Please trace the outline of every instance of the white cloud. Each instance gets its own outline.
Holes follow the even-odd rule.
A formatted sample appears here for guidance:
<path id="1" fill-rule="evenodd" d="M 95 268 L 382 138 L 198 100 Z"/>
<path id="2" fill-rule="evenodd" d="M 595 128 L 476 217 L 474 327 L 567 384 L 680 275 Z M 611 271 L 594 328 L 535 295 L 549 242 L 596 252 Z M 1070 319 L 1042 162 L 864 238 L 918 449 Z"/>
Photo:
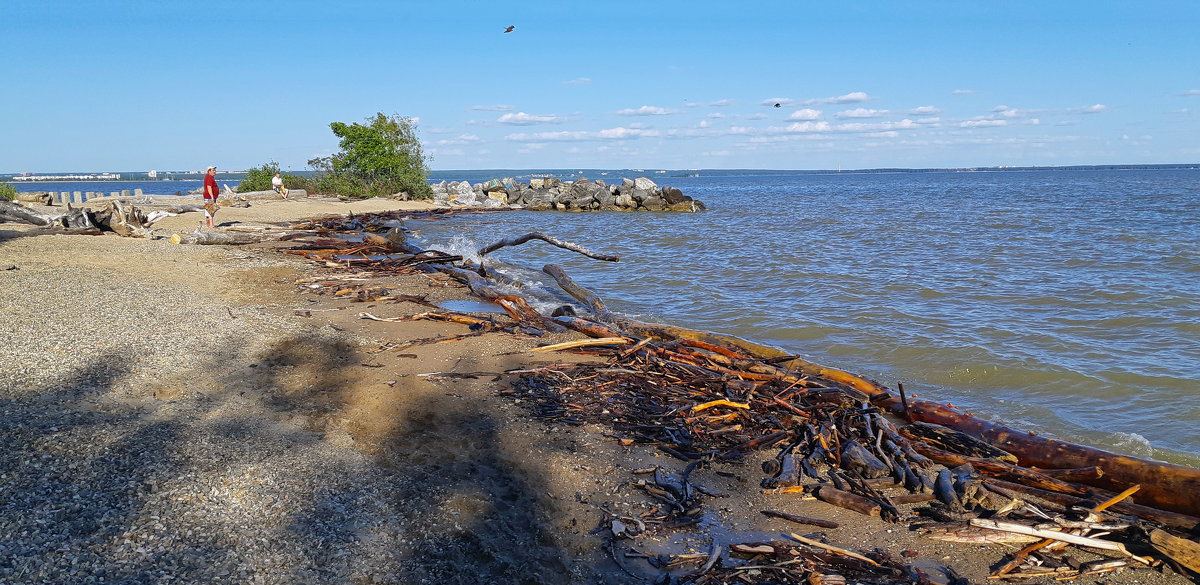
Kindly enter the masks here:
<path id="1" fill-rule="evenodd" d="M 810 105 L 831 104 L 847 104 L 864 102 L 870 99 L 867 93 L 861 92 L 852 92 L 838 97 L 820 98 L 807 100 L 801 104 L 806 106 Z"/>
<path id="2" fill-rule="evenodd" d="M 787 119 L 790 120 L 816 120 L 820 118 L 822 114 L 822 111 L 809 108 L 805 108 L 794 111 Z"/>
<path id="3" fill-rule="evenodd" d="M 1100 113 L 1108 110 L 1107 106 L 1100 104 L 1093 104 L 1095 105 L 1071 109 L 1070 112 L 1075 113 L 1087 114 Z"/>
<path id="4" fill-rule="evenodd" d="M 557 115 L 533 115 L 523 112 L 519 112 L 514 114 L 512 113 L 502 115 L 497 121 L 502 124 L 521 125 L 528 125 L 552 123 L 561 123 L 562 121 Z"/>
<path id="5" fill-rule="evenodd" d="M 827 132 L 831 130 L 831 126 L 828 122 L 820 121 L 806 121 L 802 122 L 796 122 L 789 125 L 785 128 L 786 132 L 800 133 L 819 132 Z"/>
<path id="6" fill-rule="evenodd" d="M 941 110 L 934 106 L 931 105 L 927 106 L 922 106 L 911 109 L 908 113 L 909 115 L 918 116 L 927 116 L 940 114 Z"/>
<path id="7" fill-rule="evenodd" d="M 667 115 L 676 113 L 672 110 L 655 106 L 644 105 L 637 109 L 629 108 L 614 112 L 619 115 L 632 116 L 661 115 Z"/>
<path id="8" fill-rule="evenodd" d="M 745 120 L 759 120 L 768 118 L 766 114 L 756 113 L 745 116 Z"/>
<path id="9" fill-rule="evenodd" d="M 615 128 L 601 130 L 597 133 L 600 139 L 622 139 L 642 137 L 644 136 L 651 137 L 660 135 L 657 131 L 633 128 L 617 127 Z"/>
<path id="10" fill-rule="evenodd" d="M 562 82 L 563 84 L 568 85 L 591 85 L 591 78 L 581 77 L 575 79 Z"/>
<path id="11" fill-rule="evenodd" d="M 699 125 L 699 128 L 709 128 L 711 123 L 707 120 L 702 120 Z"/>
<path id="12" fill-rule="evenodd" d="M 920 126 L 911 120 L 905 119 L 898 122 L 862 123 L 849 123 L 839 124 L 835 129 L 840 132 L 866 133 L 889 132 L 899 130 L 904 130 L 917 128 Z"/>
<path id="13" fill-rule="evenodd" d="M 976 93 L 974 90 L 966 89 L 957 89 L 952 92 L 952 95 L 968 95 Z"/>
<path id="14" fill-rule="evenodd" d="M 528 134 L 524 133 L 511 134 L 506 136 L 507 140 L 520 142 L 563 141 L 583 141 L 632 139 L 642 137 L 656 137 L 660 135 L 658 131 L 644 129 L 620 127 L 593 132 L 585 131 L 570 131 L 544 132 Z"/>
<path id="15" fill-rule="evenodd" d="M 729 99 L 722 99 L 707 104 L 714 107 L 724 107 L 733 105 L 735 102 Z"/>
<path id="16" fill-rule="evenodd" d="M 794 105 L 795 101 L 790 98 L 770 98 L 765 100 L 761 101 L 759 105 L 766 106 L 773 106 L 779 104 L 781 107 Z"/>
<path id="17" fill-rule="evenodd" d="M 469 144 L 482 142 L 479 136 L 472 134 L 462 134 L 457 137 L 450 139 L 445 139 L 437 141 L 436 144 L 441 145 Z"/>
<path id="18" fill-rule="evenodd" d="M 1185 91 L 1180 95 L 1184 96 L 1200 96 L 1200 89 L 1192 89 L 1194 90 L 1189 90 Z"/>
<path id="19" fill-rule="evenodd" d="M 971 120 L 963 121 L 959 126 L 963 128 L 973 128 L 992 127 L 1007 126 L 1008 124 L 1007 120 L 997 119 L 982 119 L 980 120 Z"/>
<path id="20" fill-rule="evenodd" d="M 1015 118 L 1021 115 L 1020 111 L 1014 108 L 1011 108 L 1005 105 L 1000 105 L 995 107 L 991 110 L 993 114 L 992 119 L 1010 118 Z"/>
<path id="21" fill-rule="evenodd" d="M 470 108 L 471 110 L 482 111 L 512 111 L 515 106 L 503 104 L 498 104 L 494 105 L 477 105 Z"/>
<path id="22" fill-rule="evenodd" d="M 841 119 L 852 118 L 856 119 L 867 118 L 878 118 L 887 115 L 888 111 L 863 108 L 859 108 L 852 110 L 846 110 L 835 114 L 835 117 Z"/>
<path id="23" fill-rule="evenodd" d="M 725 114 L 718 112 L 712 112 L 707 115 L 707 118 L 712 119 L 719 119 L 724 118 L 727 116 Z"/>

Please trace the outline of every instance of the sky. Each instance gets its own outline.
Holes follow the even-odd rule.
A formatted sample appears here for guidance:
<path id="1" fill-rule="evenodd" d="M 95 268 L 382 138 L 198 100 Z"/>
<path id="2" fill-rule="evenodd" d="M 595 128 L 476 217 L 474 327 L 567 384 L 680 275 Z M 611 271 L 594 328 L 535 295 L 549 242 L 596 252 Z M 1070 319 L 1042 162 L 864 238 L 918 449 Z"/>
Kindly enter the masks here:
<path id="1" fill-rule="evenodd" d="M 245 169 L 276 161 L 286 170 L 305 170 L 308 160 L 339 150 L 330 122 L 362 122 L 378 113 L 413 118 L 432 169 L 664 168 L 867 169 L 1102 164 L 1196 163 L 1200 158 L 1200 2 L 1014 1 L 679 2 L 461 1 L 113 1 L 0 0 L 0 173 L 94 171 Z"/>

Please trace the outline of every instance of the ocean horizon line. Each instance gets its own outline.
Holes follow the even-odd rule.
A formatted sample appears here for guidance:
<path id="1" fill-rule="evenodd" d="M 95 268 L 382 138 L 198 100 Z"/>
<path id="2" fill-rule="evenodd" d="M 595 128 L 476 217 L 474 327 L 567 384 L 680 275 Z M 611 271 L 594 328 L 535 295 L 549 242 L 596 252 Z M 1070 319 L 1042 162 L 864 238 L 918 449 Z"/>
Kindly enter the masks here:
<path id="1" fill-rule="evenodd" d="M 625 171 L 656 174 L 677 173 L 731 173 L 755 175 L 783 174 L 854 174 L 919 173 L 954 172 L 1005 172 L 1060 171 L 1135 170 L 1200 170 L 1200 162 L 1190 163 L 1048 165 L 1012 165 L 945 167 L 880 167 L 845 169 L 724 168 L 588 167 L 477 168 L 473 169 L 431 169 L 430 174 L 473 173 L 493 172 L 498 173 L 531 173 L 582 174 L 601 172 Z M 115 182 L 129 180 L 143 181 L 150 180 L 164 181 L 179 176 L 202 176 L 204 172 L 176 171 L 157 171 L 172 177 L 154 178 L 145 177 L 146 171 L 49 171 L 45 172 L 20 172 L 0 173 L 0 181 L 11 182 L 35 181 L 45 175 L 49 181 L 54 176 L 108 173 L 123 176 L 115 179 L 71 179 L 85 181 L 101 180 Z M 243 174 L 250 169 L 240 170 L 218 171 L 220 175 Z M 286 171 L 290 174 L 309 174 L 317 172 L 310 170 Z"/>

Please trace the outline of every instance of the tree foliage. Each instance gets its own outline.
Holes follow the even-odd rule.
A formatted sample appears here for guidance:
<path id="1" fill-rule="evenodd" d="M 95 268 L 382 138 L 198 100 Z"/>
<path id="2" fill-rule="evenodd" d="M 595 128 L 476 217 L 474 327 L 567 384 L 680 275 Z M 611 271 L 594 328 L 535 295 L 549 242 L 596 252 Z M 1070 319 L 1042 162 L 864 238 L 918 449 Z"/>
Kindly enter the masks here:
<path id="1" fill-rule="evenodd" d="M 0 182 L 0 199 L 8 200 L 12 200 L 16 198 L 17 193 L 16 189 L 12 184 Z"/>
<path id="2" fill-rule="evenodd" d="M 275 174 L 280 172 L 279 163 L 272 161 L 262 165 L 261 167 L 249 169 L 237 188 L 237 192 L 263 191 L 272 189 L 271 180 Z"/>
<path id="3" fill-rule="evenodd" d="M 325 174 L 319 184 L 322 191 L 332 191 L 342 195 L 354 197 L 387 196 L 403 192 L 414 198 L 431 198 L 432 191 L 427 182 L 429 171 L 425 154 L 415 131 L 415 121 L 411 118 L 379 113 L 367 120 L 367 124 L 334 122 L 329 125 L 339 140 L 340 151 L 334 155 L 310 160 L 309 165 Z"/>

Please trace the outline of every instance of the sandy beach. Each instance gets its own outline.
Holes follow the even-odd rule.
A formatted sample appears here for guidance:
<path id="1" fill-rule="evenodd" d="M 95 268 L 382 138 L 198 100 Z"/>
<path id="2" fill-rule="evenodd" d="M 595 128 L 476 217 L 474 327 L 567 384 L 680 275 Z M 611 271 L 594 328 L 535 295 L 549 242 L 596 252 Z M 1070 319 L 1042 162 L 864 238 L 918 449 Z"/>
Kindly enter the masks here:
<path id="1" fill-rule="evenodd" d="M 521 403 L 501 394 L 515 377 L 503 372 L 592 358 L 568 353 L 530 352 L 536 346 L 584 338 L 573 331 L 534 337 L 494 332 L 446 343 L 403 344 L 468 333 L 466 325 L 431 321 L 382 322 L 360 318 L 363 311 L 384 319 L 411 316 L 444 302 L 474 300 L 469 290 L 449 279 L 419 274 L 357 274 L 277 251 L 286 241 L 229 247 L 170 244 L 169 239 L 122 238 L 114 235 L 10 237 L 26 227 L 0 223 L 0 340 L 0 583 L 651 583 L 661 574 L 637 555 L 708 551 L 712 542 L 775 541 L 788 532 L 812 535 L 813 529 L 761 516 L 768 509 L 836 521 L 840 528 L 820 530 L 831 544 L 863 552 L 879 549 L 931 570 L 947 565 L 972 583 L 982 583 L 1008 547 L 935 542 L 907 528 L 794 495 L 765 493 L 758 486 L 764 454 L 696 471 L 691 480 L 725 496 L 708 499 L 700 525 L 615 541 L 605 523 L 612 515 L 636 516 L 656 507 L 633 471 L 656 466 L 679 473 L 686 465 L 644 445 L 623 445 L 605 427 L 550 425 L 531 418 Z M 216 231 L 322 216 L 430 209 L 433 205 L 379 199 L 351 202 L 312 199 L 252 201 L 248 208 L 222 207 Z M 1078 582 L 1177 584 L 1190 581 L 1170 572 L 1125 571 Z M 187 212 L 154 225 L 160 235 L 195 230 L 203 217 Z M 337 290 L 381 286 L 403 301 L 359 302 Z"/>

